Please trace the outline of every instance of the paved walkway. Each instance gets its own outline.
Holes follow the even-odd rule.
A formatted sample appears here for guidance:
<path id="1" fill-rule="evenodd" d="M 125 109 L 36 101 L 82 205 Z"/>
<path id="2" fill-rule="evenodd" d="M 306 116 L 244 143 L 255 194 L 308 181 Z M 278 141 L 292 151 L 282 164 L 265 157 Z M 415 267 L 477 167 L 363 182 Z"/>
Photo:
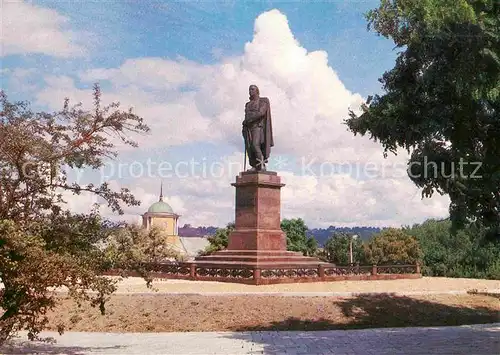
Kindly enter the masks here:
<path id="1" fill-rule="evenodd" d="M 85 354 L 170 354 L 174 355 L 193 354 L 304 354 L 381 355 L 385 354 L 424 355 L 432 354 L 439 355 L 487 355 L 500 354 L 500 323 L 495 324 L 452 327 L 415 328 L 392 328 L 363 330 L 295 332 L 290 331 L 274 332 L 240 332 L 166 333 L 85 333 L 69 332 L 60 337 L 57 333 L 45 332 L 42 336 L 54 336 L 58 343 L 54 345 L 20 343 L 12 349 L 0 349 L 1 354 L 66 354 L 70 355 Z"/>

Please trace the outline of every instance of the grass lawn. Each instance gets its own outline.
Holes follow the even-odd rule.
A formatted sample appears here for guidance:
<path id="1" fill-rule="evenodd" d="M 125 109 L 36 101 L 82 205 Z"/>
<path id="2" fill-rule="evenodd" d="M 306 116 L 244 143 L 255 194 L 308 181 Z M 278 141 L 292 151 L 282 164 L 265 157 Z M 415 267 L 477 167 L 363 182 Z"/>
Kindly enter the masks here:
<path id="1" fill-rule="evenodd" d="M 344 297 L 294 297 L 272 296 L 214 296 L 157 294 L 143 295 L 113 295 L 106 308 L 106 315 L 101 315 L 98 309 L 85 305 L 78 309 L 72 300 L 65 299 L 55 310 L 49 313 L 50 330 L 57 330 L 57 324 L 64 323 L 66 331 L 120 332 L 170 332 L 193 331 L 236 331 L 259 330 L 321 330 L 412 326 L 437 326 L 488 323 L 500 322 L 500 295 L 437 295 L 404 297 L 387 295 Z"/>

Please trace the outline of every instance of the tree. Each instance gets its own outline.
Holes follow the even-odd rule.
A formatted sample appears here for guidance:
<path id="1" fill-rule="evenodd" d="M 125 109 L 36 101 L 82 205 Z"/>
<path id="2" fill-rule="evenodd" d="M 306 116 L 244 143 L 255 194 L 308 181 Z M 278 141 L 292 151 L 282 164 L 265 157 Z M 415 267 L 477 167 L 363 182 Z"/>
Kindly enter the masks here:
<path id="1" fill-rule="evenodd" d="M 127 270 L 137 270 L 144 264 L 156 264 L 174 259 L 178 261 L 182 259 L 180 253 L 172 248 L 168 242 L 168 235 L 159 226 L 153 226 L 148 230 L 135 225 L 126 225 L 117 228 L 111 233 L 104 246 L 104 250 L 108 263 L 114 263 L 106 268 L 116 270 L 120 269 Z"/>
<path id="2" fill-rule="evenodd" d="M 353 262 L 363 264 L 365 261 L 364 255 L 363 242 L 358 238 L 353 238 L 352 234 L 339 232 L 333 234 L 326 242 L 324 248 L 324 257 L 329 262 L 341 265 L 346 265 L 350 263 L 350 244 L 352 240 Z"/>
<path id="3" fill-rule="evenodd" d="M 382 0 L 379 7 L 367 13 L 368 28 L 387 38 L 391 38 L 397 47 L 401 49 L 394 68 L 385 73 L 380 80 L 385 91 L 383 95 L 370 96 L 359 114 L 350 111 L 346 124 L 354 134 L 370 134 L 371 138 L 381 143 L 384 148 L 384 156 L 389 152 L 396 153 L 398 148 L 405 148 L 411 155 L 408 171 L 411 180 L 422 189 L 422 196 L 429 197 L 435 192 L 450 195 L 450 215 L 455 231 L 473 220 L 492 229 L 492 235 L 500 236 L 500 124 L 500 3 L 496 0 L 432 0 L 418 1 L 396 0 Z"/>
<path id="4" fill-rule="evenodd" d="M 225 228 L 218 228 L 213 236 L 208 237 L 209 244 L 199 255 L 208 255 L 220 250 L 227 248 L 229 240 L 229 236 L 231 232 L 235 229 L 235 224 L 236 223 L 232 222 L 227 224 Z"/>
<path id="5" fill-rule="evenodd" d="M 317 248 L 317 243 L 314 237 L 308 237 L 307 232 L 308 228 L 305 223 L 300 217 L 296 219 L 283 219 L 281 222 L 281 229 L 285 232 L 287 240 L 287 250 L 292 251 L 297 251 L 310 256 L 315 255 Z"/>
<path id="6" fill-rule="evenodd" d="M 125 258 L 114 259 L 107 245 L 112 235 L 116 233 L 119 226 L 103 219 L 96 207 L 88 214 L 73 214 L 65 208 L 62 192 L 66 191 L 78 195 L 83 192 L 94 194 L 107 203 L 113 211 L 123 215 L 122 204 L 133 206 L 140 204 L 128 190 L 113 191 L 107 183 L 82 185 L 69 181 L 66 169 L 79 168 L 100 169 L 105 160 L 116 157 L 115 145 L 108 137 L 115 137 L 124 144 L 138 146 L 127 136 L 149 132 L 149 128 L 143 123 L 143 119 L 130 111 L 121 111 L 116 103 L 102 107 L 100 87 L 94 85 L 94 110 L 86 111 L 79 105 L 69 107 L 69 100 L 65 100 L 62 110 L 54 113 L 32 112 L 26 102 L 10 103 L 4 91 L 0 92 L 0 222 L 0 279 L 4 287 L 0 291 L 0 307 L 4 312 L 0 319 L 0 345 L 20 329 L 28 330 L 30 340 L 35 339 L 47 322 L 44 314 L 57 304 L 57 298 L 50 289 L 66 286 L 70 295 L 77 301 L 89 301 L 103 312 L 109 295 L 116 289 L 114 280 L 100 276 L 110 265 L 121 265 L 130 261 Z M 146 275 L 146 269 L 140 269 L 141 274 Z M 132 264 L 141 264 L 132 260 Z"/>
<path id="7" fill-rule="evenodd" d="M 487 231 L 472 224 L 452 235 L 450 228 L 451 223 L 448 218 L 444 220 L 428 220 L 421 224 L 405 228 L 405 232 L 416 237 L 422 250 L 423 256 L 422 274 L 430 276 L 500 279 L 500 240 L 489 240 L 485 237 Z"/>
<path id="8" fill-rule="evenodd" d="M 423 274 L 430 276 L 450 276 L 450 270 L 458 265 L 473 245 L 467 233 L 463 230 L 458 231 L 455 236 L 450 233 L 451 222 L 448 220 L 439 221 L 435 220 L 429 220 L 419 225 L 415 225 L 411 228 L 404 228 L 405 232 L 416 237 L 423 252 L 422 269 Z"/>
<path id="9" fill-rule="evenodd" d="M 317 254 L 318 250 L 318 244 L 316 239 L 312 236 L 311 236 L 307 238 L 305 248 L 303 252 L 304 255 L 309 256 L 314 256 Z"/>
<path id="10" fill-rule="evenodd" d="M 365 253 L 367 261 L 371 264 L 379 265 L 390 264 L 414 264 L 421 261 L 422 257 L 422 252 L 420 247 L 416 238 L 405 233 L 403 230 L 394 228 L 388 228 L 375 235 L 368 242 L 365 247 Z"/>

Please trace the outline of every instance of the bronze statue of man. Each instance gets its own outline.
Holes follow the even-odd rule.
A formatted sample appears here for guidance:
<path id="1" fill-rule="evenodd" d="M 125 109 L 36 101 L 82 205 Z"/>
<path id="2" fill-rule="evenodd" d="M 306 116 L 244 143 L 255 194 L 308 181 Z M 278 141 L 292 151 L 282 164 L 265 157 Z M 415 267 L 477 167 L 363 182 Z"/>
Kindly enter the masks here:
<path id="1" fill-rule="evenodd" d="M 251 171 L 265 171 L 271 148 L 274 144 L 273 140 L 270 101 L 265 97 L 260 97 L 259 90 L 256 85 L 250 85 L 249 90 L 250 101 L 245 104 L 245 118 L 243 122 L 243 130 L 242 132 L 245 144 L 246 152 L 248 155 Z"/>

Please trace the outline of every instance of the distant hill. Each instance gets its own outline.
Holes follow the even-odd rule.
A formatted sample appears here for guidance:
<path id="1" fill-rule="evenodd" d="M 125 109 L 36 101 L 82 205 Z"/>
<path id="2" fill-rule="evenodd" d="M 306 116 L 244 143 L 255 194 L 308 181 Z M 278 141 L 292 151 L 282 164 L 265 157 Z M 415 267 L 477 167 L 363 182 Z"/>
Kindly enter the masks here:
<path id="1" fill-rule="evenodd" d="M 178 232 L 179 236 L 184 237 L 202 237 L 212 235 L 214 235 L 218 227 L 209 226 L 207 227 L 194 227 L 189 224 L 186 224 L 182 227 L 178 227 Z"/>
<path id="2" fill-rule="evenodd" d="M 308 234 L 316 239 L 319 245 L 322 246 L 333 233 L 345 233 L 358 235 L 360 239 L 364 241 L 369 239 L 372 235 L 381 231 L 381 228 L 364 226 L 357 227 L 339 227 L 331 226 L 325 229 L 323 228 L 314 228 L 308 230 Z"/>
<path id="3" fill-rule="evenodd" d="M 334 233 L 340 233 L 340 232 L 358 235 L 362 240 L 368 240 L 372 235 L 381 231 L 381 228 L 364 226 L 348 228 L 349 227 L 339 227 L 331 226 L 327 228 L 314 228 L 308 230 L 308 235 L 313 236 L 317 241 L 320 246 L 323 246 L 327 239 Z M 200 237 L 213 235 L 219 227 L 210 226 L 194 227 L 189 224 L 185 224 L 183 227 L 179 227 L 179 236 L 184 237 Z"/>

